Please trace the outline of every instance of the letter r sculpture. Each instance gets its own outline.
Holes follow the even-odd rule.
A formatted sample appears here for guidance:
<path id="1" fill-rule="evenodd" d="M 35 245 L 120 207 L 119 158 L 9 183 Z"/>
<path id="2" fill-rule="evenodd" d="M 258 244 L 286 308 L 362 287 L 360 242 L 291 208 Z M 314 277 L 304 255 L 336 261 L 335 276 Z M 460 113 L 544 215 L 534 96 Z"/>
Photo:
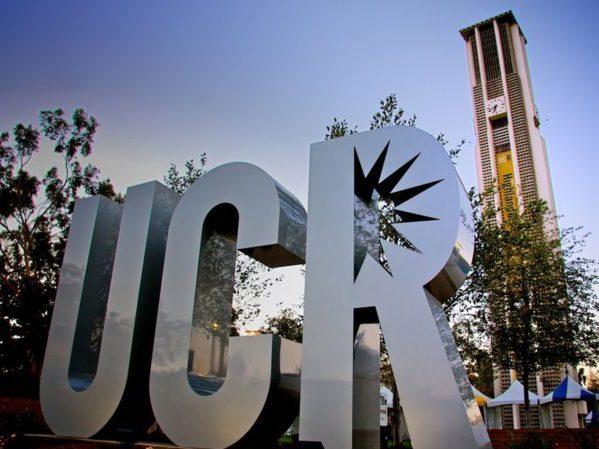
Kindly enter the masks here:
<path id="1" fill-rule="evenodd" d="M 430 135 L 414 127 L 390 127 L 312 144 L 310 156 L 304 333 L 300 412 L 300 440 L 318 442 L 326 449 L 356 448 L 352 427 L 353 346 L 357 324 L 379 322 L 384 336 L 413 447 L 417 449 L 474 449 L 490 447 L 489 438 L 474 400 L 467 377 L 439 301 L 446 299 L 462 284 L 469 269 L 473 250 L 473 242 L 465 220 L 469 215 L 467 197 L 456 172 L 443 147 Z"/>

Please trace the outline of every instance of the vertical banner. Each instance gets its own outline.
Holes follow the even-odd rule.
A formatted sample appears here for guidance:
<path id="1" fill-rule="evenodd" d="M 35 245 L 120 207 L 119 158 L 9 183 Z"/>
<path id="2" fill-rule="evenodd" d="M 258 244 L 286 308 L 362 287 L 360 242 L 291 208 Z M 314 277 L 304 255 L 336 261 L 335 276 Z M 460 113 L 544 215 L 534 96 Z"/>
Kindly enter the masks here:
<path id="1" fill-rule="evenodd" d="M 496 153 L 496 160 L 498 183 L 498 187 L 500 199 L 500 203 L 502 218 L 505 222 L 510 217 L 517 213 L 518 209 L 518 202 L 516 186 L 514 176 L 514 170 L 511 151 L 508 148 L 507 150 Z"/>

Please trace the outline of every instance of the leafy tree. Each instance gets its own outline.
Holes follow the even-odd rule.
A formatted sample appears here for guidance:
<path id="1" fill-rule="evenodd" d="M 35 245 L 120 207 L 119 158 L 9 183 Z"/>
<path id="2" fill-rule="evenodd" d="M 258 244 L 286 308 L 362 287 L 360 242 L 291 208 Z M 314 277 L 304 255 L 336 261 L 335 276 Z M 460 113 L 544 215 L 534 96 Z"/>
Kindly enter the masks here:
<path id="1" fill-rule="evenodd" d="M 370 129 L 377 129 L 392 125 L 415 126 L 416 122 L 416 115 L 411 115 L 413 116 L 405 118 L 405 110 L 399 106 L 396 94 L 391 94 L 384 99 L 380 100 L 379 105 L 379 110 L 373 114 L 370 125 Z"/>
<path id="2" fill-rule="evenodd" d="M 599 376 L 596 371 L 590 371 L 588 376 L 587 376 L 585 380 L 585 384 L 586 388 L 594 392 L 599 392 Z"/>
<path id="3" fill-rule="evenodd" d="M 115 193 L 109 179 L 99 179 L 99 168 L 91 164 L 83 165 L 83 160 L 91 154 L 95 134 L 99 125 L 96 119 L 81 109 L 75 109 L 69 122 L 61 109 L 52 111 L 46 110 L 40 113 L 40 129 L 19 123 L 13 127 L 12 134 L 3 131 L 0 135 L 0 276 L 2 280 L 0 287 L 0 374 L 6 378 L 19 378 L 19 384 L 35 388 L 40 372 L 56 289 L 72 212 L 76 201 L 83 194 L 90 195 L 101 194 L 114 199 L 121 199 Z M 61 164 L 51 166 L 41 178 L 31 171 L 41 149 L 42 137 L 47 140 Z"/>
<path id="4" fill-rule="evenodd" d="M 170 188 L 181 195 L 183 195 L 192 184 L 201 176 L 206 172 L 207 157 L 206 153 L 201 153 L 199 161 L 197 165 L 194 159 L 189 160 L 184 163 L 185 170 L 184 172 L 180 172 L 175 164 L 171 163 L 164 179 L 165 184 Z"/>
<path id="5" fill-rule="evenodd" d="M 405 110 L 399 105 L 396 93 L 390 95 L 379 101 L 379 108 L 372 116 L 369 129 L 371 130 L 391 126 L 415 126 L 417 119 L 416 115 L 407 116 Z M 352 135 L 358 132 L 358 126 L 351 127 L 345 118 L 340 120 L 334 117 L 332 123 L 326 127 L 325 140 L 332 139 L 348 135 Z M 446 148 L 451 160 L 455 163 L 465 144 L 465 138 L 456 144 L 450 144 L 444 133 L 439 133 L 436 138 Z"/>
<path id="6" fill-rule="evenodd" d="M 471 384 L 476 386 L 478 390 L 487 395 L 492 397 L 494 394 L 494 372 L 492 360 L 487 345 L 488 340 L 485 335 L 477 334 L 474 330 L 475 323 L 467 319 L 451 321 L 453 335 Z"/>
<path id="7" fill-rule="evenodd" d="M 268 318 L 265 325 L 261 327 L 260 332 L 266 334 L 271 334 L 278 335 L 287 339 L 301 343 L 303 338 L 303 315 L 297 311 L 291 308 L 283 308 L 279 313 Z"/>
<path id="8" fill-rule="evenodd" d="M 325 140 L 327 140 L 348 135 L 352 135 L 358 132 L 357 130 L 357 126 L 350 128 L 346 119 L 339 120 L 334 116 L 332 124 L 327 126 L 326 129 Z"/>
<path id="9" fill-rule="evenodd" d="M 599 337 L 597 333 L 599 305 L 597 294 L 597 262 L 580 255 L 585 242 L 575 227 L 557 231 L 551 225 L 556 221 L 543 201 L 529 202 L 523 212 L 514 213 L 501 224 L 496 223 L 497 210 L 493 206 L 492 192 L 475 198 L 473 223 L 476 234 L 476 246 L 472 272 L 467 283 L 446 307 L 461 338 L 489 355 L 495 366 L 515 370 L 522 375 L 525 393 L 525 406 L 528 416 L 530 408 L 528 393 L 530 376 L 545 369 L 566 364 L 576 365 L 580 362 L 595 366 L 599 352 Z"/>
<path id="10" fill-rule="evenodd" d="M 235 269 L 235 283 L 233 303 L 231 335 L 238 335 L 239 327 L 244 325 L 256 319 L 261 314 L 261 306 L 265 299 L 269 297 L 271 287 L 282 280 L 282 276 L 272 275 L 271 270 L 261 263 L 238 251 L 237 263 Z M 207 157 L 206 153 L 202 153 L 198 161 L 192 159 L 185 162 L 183 171 L 179 170 L 176 164 L 171 164 L 164 178 L 165 185 L 183 195 L 190 186 L 206 172 Z"/>

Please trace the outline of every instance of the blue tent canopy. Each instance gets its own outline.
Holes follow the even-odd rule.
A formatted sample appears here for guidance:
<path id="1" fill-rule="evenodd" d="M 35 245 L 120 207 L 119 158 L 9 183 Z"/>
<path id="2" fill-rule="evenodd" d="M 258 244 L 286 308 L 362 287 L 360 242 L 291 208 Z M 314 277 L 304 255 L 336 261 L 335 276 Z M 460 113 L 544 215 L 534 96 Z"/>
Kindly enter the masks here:
<path id="1" fill-rule="evenodd" d="M 584 388 L 570 376 L 567 376 L 555 389 L 555 390 L 542 398 L 539 403 L 543 404 L 551 402 L 559 402 L 569 400 L 590 400 L 595 399 L 595 394 Z"/>

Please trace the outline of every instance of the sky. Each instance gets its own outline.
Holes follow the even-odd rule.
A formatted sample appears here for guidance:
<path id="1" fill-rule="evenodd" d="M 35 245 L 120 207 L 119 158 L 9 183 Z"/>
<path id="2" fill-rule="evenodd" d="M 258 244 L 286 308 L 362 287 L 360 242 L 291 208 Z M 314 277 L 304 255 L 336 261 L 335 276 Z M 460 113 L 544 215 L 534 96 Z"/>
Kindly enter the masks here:
<path id="1" fill-rule="evenodd" d="M 585 255 L 599 258 L 599 215 L 595 196 L 599 191 L 599 149 L 595 133 L 599 119 L 598 1 L 350 1 L 105 1 L 100 2 L 5 0 L 0 4 L 0 130 L 9 130 L 18 122 L 36 123 L 39 110 L 84 108 L 101 122 L 92 159 L 120 192 L 137 183 L 162 178 L 170 162 L 180 164 L 206 151 L 210 168 L 231 161 L 248 161 L 261 167 L 307 204 L 309 143 L 320 141 L 333 117 L 345 118 L 365 131 L 380 99 L 395 92 L 403 108 L 418 116 L 417 126 L 435 135 L 443 131 L 451 141 L 468 141 L 457 166 L 466 186 L 476 185 L 472 102 L 464 43 L 457 30 L 511 8 L 525 33 L 535 99 L 539 110 L 552 173 L 556 203 L 562 226 L 583 225 L 591 234 Z M 294 302 L 301 296 L 303 278 L 291 271 L 270 301 Z M 46 153 L 39 158 L 40 169 L 51 160 Z"/>

